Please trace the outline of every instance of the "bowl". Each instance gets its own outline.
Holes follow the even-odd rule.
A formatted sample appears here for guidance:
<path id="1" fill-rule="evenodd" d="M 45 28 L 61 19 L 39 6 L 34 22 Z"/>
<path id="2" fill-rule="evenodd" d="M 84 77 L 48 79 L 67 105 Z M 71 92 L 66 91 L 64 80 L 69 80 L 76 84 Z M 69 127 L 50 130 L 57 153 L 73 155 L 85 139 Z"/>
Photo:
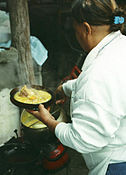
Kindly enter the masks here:
<path id="1" fill-rule="evenodd" d="M 10 95 L 10 101 L 15 105 L 21 108 L 33 110 L 38 110 L 38 106 L 41 104 L 43 104 L 45 108 L 49 108 L 47 107 L 51 106 L 51 104 L 55 102 L 55 98 L 54 94 L 50 89 L 43 86 L 35 85 L 25 85 L 29 88 L 33 88 L 37 90 L 42 90 L 47 92 L 50 93 L 51 97 L 51 99 L 43 103 L 38 103 L 34 104 L 24 103 L 19 101 L 14 98 L 16 97 L 14 97 L 16 93 L 20 91 L 23 86 L 19 86 L 11 90 Z"/>

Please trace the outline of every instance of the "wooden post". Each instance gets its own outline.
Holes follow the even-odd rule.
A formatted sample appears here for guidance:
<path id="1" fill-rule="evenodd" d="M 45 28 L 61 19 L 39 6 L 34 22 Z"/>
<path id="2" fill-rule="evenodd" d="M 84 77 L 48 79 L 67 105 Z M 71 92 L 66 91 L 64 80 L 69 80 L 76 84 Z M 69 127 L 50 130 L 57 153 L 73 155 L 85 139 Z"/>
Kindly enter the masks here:
<path id="1" fill-rule="evenodd" d="M 19 66 L 19 79 L 22 85 L 23 84 L 30 83 L 30 84 L 34 84 L 35 80 L 34 71 L 33 62 L 31 54 L 30 43 L 30 32 L 29 17 L 28 8 L 28 4 L 27 0 L 8 0 L 8 5 L 10 16 L 11 29 L 12 37 L 12 46 L 16 48 L 18 52 Z"/>

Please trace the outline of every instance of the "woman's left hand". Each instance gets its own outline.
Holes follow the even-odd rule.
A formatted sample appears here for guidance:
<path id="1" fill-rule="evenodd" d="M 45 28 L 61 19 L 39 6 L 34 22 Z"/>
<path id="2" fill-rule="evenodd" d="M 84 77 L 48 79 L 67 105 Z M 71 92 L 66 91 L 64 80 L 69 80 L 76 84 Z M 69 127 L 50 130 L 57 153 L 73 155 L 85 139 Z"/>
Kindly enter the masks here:
<path id="1" fill-rule="evenodd" d="M 46 125 L 52 130 L 54 130 L 56 126 L 59 122 L 58 123 L 55 119 L 44 106 L 45 105 L 40 104 L 39 106 L 39 110 L 37 111 L 27 110 L 27 112 L 31 113 L 33 115 L 41 121 Z"/>

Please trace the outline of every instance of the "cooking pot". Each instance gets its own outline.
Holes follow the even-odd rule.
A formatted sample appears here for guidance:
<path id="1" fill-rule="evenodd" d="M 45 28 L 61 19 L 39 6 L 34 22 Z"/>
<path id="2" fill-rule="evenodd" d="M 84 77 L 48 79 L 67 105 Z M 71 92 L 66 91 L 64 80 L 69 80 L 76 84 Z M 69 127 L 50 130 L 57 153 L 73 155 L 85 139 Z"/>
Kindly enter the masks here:
<path id="1" fill-rule="evenodd" d="M 34 146 L 28 143 L 21 143 L 15 142 L 17 143 L 10 143 L 6 144 L 1 147 L 0 148 L 0 154 L 2 162 L 4 163 L 15 167 L 15 166 L 19 166 L 30 165 L 36 161 L 38 158 L 39 160 L 40 152 L 32 147 Z"/>
<path id="2" fill-rule="evenodd" d="M 17 87 L 11 90 L 10 95 L 10 99 L 13 104 L 21 108 L 29 109 L 34 110 L 38 110 L 38 107 L 40 103 L 36 104 L 32 104 L 24 103 L 17 101 L 14 97 L 15 94 L 20 91 L 23 86 L 18 86 L 20 87 Z M 47 92 L 50 93 L 52 98 L 48 101 L 41 104 L 43 104 L 47 109 L 53 102 L 54 104 L 55 98 L 55 96 L 53 92 L 49 89 L 43 86 L 35 85 L 25 85 L 29 88 L 33 88 L 38 90 L 42 90 Z"/>
<path id="3" fill-rule="evenodd" d="M 46 143 L 51 139 L 49 138 L 53 138 L 53 133 L 50 131 L 49 130 L 47 126 L 42 123 L 42 122 L 37 119 L 31 114 L 29 113 L 24 109 L 21 114 L 21 121 L 23 134 L 25 139 L 28 139 L 35 147 L 37 144 L 37 147 L 42 145 Z M 50 113 L 54 116 L 57 121 L 67 122 L 67 118 L 65 114 L 65 112 L 62 107 L 59 106 L 55 104 L 52 104 L 50 108 Z"/>

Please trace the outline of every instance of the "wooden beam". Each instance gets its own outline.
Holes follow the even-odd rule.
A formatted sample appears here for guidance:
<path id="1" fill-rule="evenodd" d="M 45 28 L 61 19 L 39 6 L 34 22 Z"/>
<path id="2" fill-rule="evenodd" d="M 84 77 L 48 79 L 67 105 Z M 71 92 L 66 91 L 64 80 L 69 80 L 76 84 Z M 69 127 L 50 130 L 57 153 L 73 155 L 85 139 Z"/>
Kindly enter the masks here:
<path id="1" fill-rule="evenodd" d="M 34 71 L 33 62 L 31 54 L 30 43 L 30 30 L 29 17 L 28 8 L 28 4 L 27 0 L 8 0 L 8 5 L 10 16 L 11 29 L 12 37 L 12 46 L 16 48 L 18 50 L 19 66 L 19 77 L 21 84 L 25 84 L 27 83 L 34 84 L 35 80 Z"/>

